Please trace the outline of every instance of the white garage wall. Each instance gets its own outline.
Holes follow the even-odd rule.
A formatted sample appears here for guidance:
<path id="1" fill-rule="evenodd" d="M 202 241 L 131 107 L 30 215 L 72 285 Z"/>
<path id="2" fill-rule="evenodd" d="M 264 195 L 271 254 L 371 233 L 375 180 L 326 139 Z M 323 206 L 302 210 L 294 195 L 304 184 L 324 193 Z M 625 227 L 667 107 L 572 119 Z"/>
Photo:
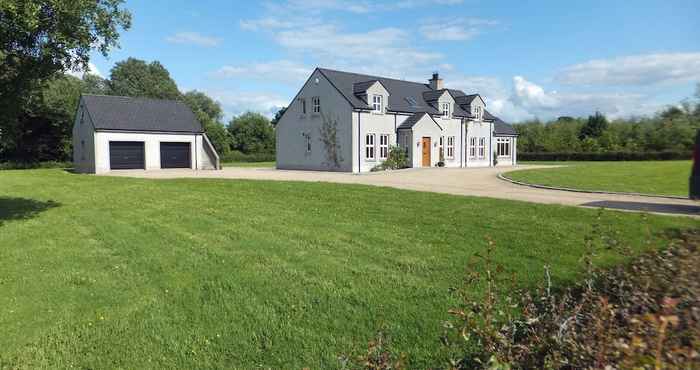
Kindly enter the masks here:
<path id="1" fill-rule="evenodd" d="M 131 141 L 144 142 L 145 154 L 145 162 L 146 170 L 160 169 L 160 142 L 185 142 L 190 143 L 190 155 L 192 162 L 192 168 L 205 169 L 208 162 L 202 143 L 201 134 L 134 133 L 126 132 L 107 132 L 102 131 L 94 133 L 95 163 L 95 173 L 103 173 L 110 170 L 109 141 Z"/>

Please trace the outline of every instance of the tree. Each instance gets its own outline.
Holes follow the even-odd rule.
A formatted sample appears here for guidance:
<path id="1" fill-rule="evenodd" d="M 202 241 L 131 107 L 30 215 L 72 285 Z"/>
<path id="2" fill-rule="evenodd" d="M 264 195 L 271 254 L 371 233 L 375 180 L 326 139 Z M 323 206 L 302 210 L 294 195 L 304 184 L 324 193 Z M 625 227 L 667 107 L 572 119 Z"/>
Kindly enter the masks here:
<path id="1" fill-rule="evenodd" d="M 108 81 L 94 74 L 85 73 L 82 78 L 83 86 L 82 90 L 84 94 L 109 95 L 110 90 L 109 89 Z"/>
<path id="2" fill-rule="evenodd" d="M 278 122 L 287 110 L 287 107 L 282 107 L 276 112 L 275 116 L 271 121 L 271 125 L 275 128 Z"/>
<path id="3" fill-rule="evenodd" d="M 255 153 L 274 153 L 275 149 L 275 138 L 273 129 L 268 119 L 259 113 L 248 112 L 231 120 L 228 129 L 231 135 L 233 143 L 232 144 L 233 149 L 238 150 L 246 154 Z"/>
<path id="4" fill-rule="evenodd" d="M 223 114 L 220 104 L 212 99 L 203 92 L 195 91 L 189 91 L 184 96 L 184 101 L 193 111 L 202 125 L 204 130 L 214 146 L 219 155 L 224 156 L 230 152 L 232 142 L 230 134 L 221 121 Z"/>
<path id="5" fill-rule="evenodd" d="M 584 126 L 582 127 L 580 132 L 579 137 L 582 140 L 586 138 L 597 138 L 601 136 L 603 132 L 607 129 L 608 125 L 608 121 L 604 115 L 597 111 L 594 116 L 589 116 L 588 120 Z"/>
<path id="6" fill-rule="evenodd" d="M 57 160 L 62 161 L 70 159 L 72 147 L 71 142 L 71 134 L 75 112 L 77 107 L 83 85 L 81 80 L 71 76 L 58 74 L 58 76 L 47 82 L 45 87 L 30 96 L 21 114 L 15 119 L 11 125 L 5 125 L 1 150 L 4 159 L 20 162 L 33 162 Z"/>
<path id="7" fill-rule="evenodd" d="M 80 69 L 87 70 L 91 51 L 95 49 L 106 57 L 112 48 L 118 46 L 119 29 L 129 29 L 131 24 L 131 14 L 120 7 L 124 0 L 2 0 L 0 4 L 0 116 L 0 122 L 15 120 L 25 106 L 30 95 L 58 73 L 63 71 Z"/>
<path id="8" fill-rule="evenodd" d="M 110 94 L 115 95 L 135 97 L 146 97 L 160 99 L 171 99 L 178 100 L 182 98 L 175 81 L 171 78 L 169 73 L 161 63 L 157 61 L 146 63 L 145 61 L 133 58 L 128 58 L 127 60 L 116 63 L 110 72 L 110 77 L 109 84 Z"/>

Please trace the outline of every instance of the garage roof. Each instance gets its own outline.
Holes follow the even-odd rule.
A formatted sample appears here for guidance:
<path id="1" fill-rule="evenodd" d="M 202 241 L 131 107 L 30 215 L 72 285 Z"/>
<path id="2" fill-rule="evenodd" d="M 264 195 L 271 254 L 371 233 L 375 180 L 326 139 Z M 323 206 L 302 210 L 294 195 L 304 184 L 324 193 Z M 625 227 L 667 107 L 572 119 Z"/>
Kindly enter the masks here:
<path id="1" fill-rule="evenodd" d="M 182 102 L 173 100 L 163 100 L 147 98 L 138 98 L 118 96 L 90 95 L 83 95 L 82 100 L 96 130 L 148 131 L 200 133 L 204 131 L 201 125 L 189 107 Z"/>

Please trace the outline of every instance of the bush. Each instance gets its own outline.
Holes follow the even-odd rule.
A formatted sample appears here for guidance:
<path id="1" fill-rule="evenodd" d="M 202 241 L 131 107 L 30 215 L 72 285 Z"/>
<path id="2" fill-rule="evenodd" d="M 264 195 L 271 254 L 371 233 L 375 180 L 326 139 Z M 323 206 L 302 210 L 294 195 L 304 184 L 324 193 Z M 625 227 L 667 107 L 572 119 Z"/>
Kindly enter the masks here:
<path id="1" fill-rule="evenodd" d="M 534 291 L 520 291 L 512 289 L 514 283 L 491 257 L 495 246 L 491 241 L 483 259 L 482 269 L 469 275 L 467 282 L 484 288 L 480 296 L 464 296 L 463 306 L 450 311 L 458 321 L 449 327 L 444 342 L 463 348 L 463 357 L 452 360 L 451 367 L 459 369 L 475 368 L 488 369 L 559 369 L 650 368 L 687 369 L 700 367 L 700 356 L 697 351 L 700 346 L 700 281 L 697 277 L 700 261 L 700 233 L 696 230 L 681 233 L 681 239 L 670 240 L 667 250 L 648 253 L 634 259 L 632 263 L 605 270 L 594 268 L 592 263 L 598 252 L 614 249 L 623 251 L 613 232 L 594 225 L 593 237 L 586 238 L 586 253 L 582 259 L 587 271 L 584 279 L 572 287 L 559 291 L 553 290 L 547 266 L 543 284 Z"/>
<path id="2" fill-rule="evenodd" d="M 619 151 L 615 152 L 545 152 L 517 153 L 518 160 L 523 161 L 635 161 L 658 160 L 687 160 L 692 158 L 692 152 L 688 151 L 671 151 L 649 152 L 640 152 Z"/>
<path id="3" fill-rule="evenodd" d="M 0 170 L 26 169 L 51 168 L 72 168 L 73 164 L 71 162 L 51 161 L 46 161 L 44 162 L 0 162 Z"/>
<path id="4" fill-rule="evenodd" d="M 408 167 L 408 161 L 407 154 L 405 150 L 398 146 L 390 146 L 388 156 L 385 161 L 371 169 L 373 172 L 385 170 L 393 170 L 400 169 Z"/>
<path id="5" fill-rule="evenodd" d="M 276 157 L 274 153 L 254 153 L 246 154 L 239 151 L 232 151 L 227 154 L 220 157 L 220 161 L 222 162 L 272 162 L 276 160 Z"/>

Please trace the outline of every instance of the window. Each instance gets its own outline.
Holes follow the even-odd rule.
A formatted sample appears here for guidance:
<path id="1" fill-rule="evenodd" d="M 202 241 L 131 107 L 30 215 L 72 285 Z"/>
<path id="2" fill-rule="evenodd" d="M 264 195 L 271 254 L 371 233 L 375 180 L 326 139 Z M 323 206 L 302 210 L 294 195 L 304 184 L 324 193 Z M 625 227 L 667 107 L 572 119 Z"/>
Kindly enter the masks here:
<path id="1" fill-rule="evenodd" d="M 307 113 L 306 108 L 306 100 L 304 98 L 300 98 L 298 99 L 301 107 L 302 114 L 306 114 Z"/>
<path id="2" fill-rule="evenodd" d="M 476 137 L 472 137 L 471 136 L 469 145 L 470 149 L 470 156 L 471 158 L 475 158 L 476 156 Z"/>
<path id="3" fill-rule="evenodd" d="M 83 140 L 81 140 L 81 160 L 85 160 L 85 141 Z M 82 119 L 81 117 L 81 121 L 82 123 Z"/>
<path id="4" fill-rule="evenodd" d="M 449 136 L 447 139 L 447 158 L 452 159 L 454 158 L 455 144 L 455 137 L 453 136 Z"/>
<path id="5" fill-rule="evenodd" d="M 303 136 L 305 137 L 306 143 L 306 152 L 309 153 L 313 150 L 312 149 L 311 135 L 309 134 L 304 133 Z"/>
<path id="6" fill-rule="evenodd" d="M 485 143 L 486 141 L 484 137 L 480 137 L 482 138 L 479 138 L 479 148 L 478 146 L 479 154 L 479 158 L 485 158 Z"/>
<path id="7" fill-rule="evenodd" d="M 474 109 L 474 115 L 475 115 L 477 120 L 482 120 L 483 114 L 483 107 L 477 105 Z"/>
<path id="8" fill-rule="evenodd" d="M 375 134 L 368 134 L 366 135 L 365 148 L 365 158 L 368 160 L 374 160 L 375 158 Z"/>
<path id="9" fill-rule="evenodd" d="M 383 99 L 382 95 L 373 95 L 372 99 L 372 103 L 373 109 L 376 112 L 383 112 Z"/>
<path id="10" fill-rule="evenodd" d="M 439 139 L 439 154 L 441 159 L 441 161 L 444 156 L 444 138 L 442 135 Z"/>
<path id="11" fill-rule="evenodd" d="M 385 159 L 388 157 L 389 145 L 389 135 L 384 134 L 380 136 L 379 151 L 379 155 L 380 159 Z"/>
<path id="12" fill-rule="evenodd" d="M 497 141 L 497 155 L 500 157 L 506 156 L 510 156 L 510 139 L 508 138 L 498 138 Z"/>
<path id="13" fill-rule="evenodd" d="M 448 118 L 450 115 L 450 103 L 442 103 L 441 105 L 442 117 L 444 118 Z"/>
<path id="14" fill-rule="evenodd" d="M 415 98 L 411 97 L 406 97 L 405 99 L 409 104 L 409 106 L 415 108 L 419 107 Z"/>
<path id="15" fill-rule="evenodd" d="M 321 111 L 320 101 L 320 97 L 313 97 L 312 99 L 313 113 L 320 113 Z"/>
<path id="16" fill-rule="evenodd" d="M 81 115 L 80 122 L 81 126 L 84 122 L 84 111 L 81 111 Z"/>

